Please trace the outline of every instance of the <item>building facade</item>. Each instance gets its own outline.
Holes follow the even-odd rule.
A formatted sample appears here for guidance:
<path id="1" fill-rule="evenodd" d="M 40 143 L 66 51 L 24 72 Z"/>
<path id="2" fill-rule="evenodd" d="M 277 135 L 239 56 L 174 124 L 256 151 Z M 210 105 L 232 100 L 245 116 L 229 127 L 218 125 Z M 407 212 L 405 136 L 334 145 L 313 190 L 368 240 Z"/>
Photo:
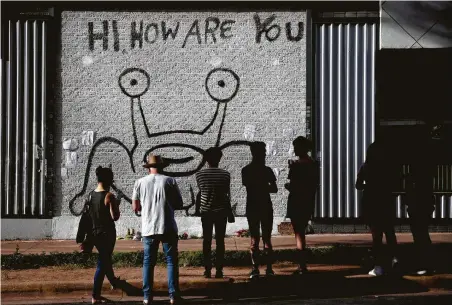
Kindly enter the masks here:
<path id="1" fill-rule="evenodd" d="M 278 192 L 272 196 L 275 218 L 273 234 L 278 234 L 278 225 L 285 220 L 287 193 L 283 186 L 287 179 L 287 160 L 294 157 L 291 141 L 299 134 L 310 138 L 317 144 L 313 156 L 321 163 L 321 182 L 314 220 L 319 232 L 356 231 L 360 224 L 360 194 L 354 190 L 354 180 L 367 148 L 382 128 L 380 122 L 398 125 L 398 117 L 384 121 L 378 114 L 377 85 L 378 58 L 384 48 L 406 48 L 420 45 L 437 49 L 451 47 L 450 37 L 434 27 L 442 22 L 440 16 L 431 30 L 440 38 L 428 38 L 428 34 L 410 35 L 416 42 L 400 39 L 400 30 L 394 27 L 398 6 L 375 3 L 329 3 L 323 5 L 308 2 L 295 4 L 260 4 L 233 6 L 227 3 L 214 7 L 184 4 L 176 9 L 168 4 L 116 4 L 30 5 L 18 10 L 8 7 L 10 14 L 2 19 L 2 175 L 2 238 L 74 238 L 83 204 L 90 190 L 95 187 L 95 167 L 111 166 L 115 175 L 114 192 L 122 192 L 121 217 L 117 224 L 118 235 L 124 235 L 128 228 L 139 230 L 142 221 L 131 211 L 130 200 L 134 181 L 147 173 L 141 166 L 148 152 L 161 154 L 169 164 L 164 173 L 177 178 L 185 204 L 177 216 L 179 231 L 198 236 L 202 231 L 199 217 L 193 217 L 197 189 L 194 173 L 206 165 L 202 155 L 208 147 L 219 146 L 224 154 L 220 166 L 231 172 L 231 196 L 237 222 L 228 226 L 228 235 L 247 227 L 245 212 L 246 191 L 241 182 L 241 170 L 251 159 L 249 144 L 253 141 L 264 141 L 267 147 L 267 163 L 277 176 Z M 440 197 L 438 217 L 450 225 L 452 213 L 450 164 L 444 164 L 439 175 L 444 191 Z M 403 203 L 398 195 L 395 211 L 402 220 L 404 216 Z M 450 8 L 436 7 L 441 12 Z"/>

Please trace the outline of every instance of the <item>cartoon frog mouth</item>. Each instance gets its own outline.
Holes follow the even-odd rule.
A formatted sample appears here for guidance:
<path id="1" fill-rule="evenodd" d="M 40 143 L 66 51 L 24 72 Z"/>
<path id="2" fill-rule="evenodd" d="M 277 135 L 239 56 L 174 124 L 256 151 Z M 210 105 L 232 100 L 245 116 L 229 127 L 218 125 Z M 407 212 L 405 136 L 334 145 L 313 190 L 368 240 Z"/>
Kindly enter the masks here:
<path id="1" fill-rule="evenodd" d="M 162 169 L 161 173 L 173 177 L 183 177 L 190 176 L 202 168 L 205 163 L 204 156 L 204 150 L 200 148 L 193 145 L 181 143 L 168 143 L 164 144 L 158 145 L 150 149 L 144 154 L 143 159 L 143 164 L 145 161 L 147 156 L 151 153 L 159 153 L 159 151 L 162 151 L 162 158 L 165 164 L 164 168 Z M 164 150 L 168 148 L 174 148 L 185 149 L 187 157 L 183 157 L 179 158 L 175 157 L 167 157 L 164 155 L 169 155 Z M 196 156 L 192 155 L 194 150 L 200 155 Z M 179 168 L 179 170 L 172 170 L 176 168 Z"/>

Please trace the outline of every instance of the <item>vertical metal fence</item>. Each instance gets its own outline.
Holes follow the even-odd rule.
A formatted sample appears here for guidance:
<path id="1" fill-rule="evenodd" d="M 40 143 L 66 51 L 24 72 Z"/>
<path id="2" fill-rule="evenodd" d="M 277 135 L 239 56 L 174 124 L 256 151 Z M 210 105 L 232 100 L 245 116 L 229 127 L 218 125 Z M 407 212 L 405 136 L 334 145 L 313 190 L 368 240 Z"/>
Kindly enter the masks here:
<path id="1" fill-rule="evenodd" d="M 316 24 L 314 28 L 315 40 L 315 93 L 317 120 L 316 136 L 318 140 L 317 149 L 321 167 L 319 199 L 316 206 L 315 217 L 322 218 L 358 218 L 360 214 L 360 199 L 354 187 L 355 177 L 365 157 L 365 153 L 368 146 L 374 140 L 375 130 L 375 56 L 378 36 L 376 23 L 353 23 L 332 24 Z"/>
<path id="2" fill-rule="evenodd" d="M 315 61 L 314 59 L 317 154 L 320 160 L 320 189 L 314 217 L 328 219 L 357 218 L 361 216 L 361 196 L 355 188 L 355 180 L 360 167 L 364 161 L 367 148 L 374 140 L 376 124 L 375 119 L 375 56 L 378 46 L 378 27 L 376 23 L 320 23 L 314 25 Z M 452 164 L 437 165 L 437 172 L 433 179 L 434 186 L 435 208 L 432 218 L 452 219 Z M 405 203 L 405 186 L 403 180 L 399 190 L 394 194 L 396 216 L 401 219 L 409 217 Z M 410 165 L 404 165 L 400 170 L 405 176 L 410 170 Z"/>
<path id="3" fill-rule="evenodd" d="M 47 29 L 45 20 L 7 20 L 2 22 L 1 86 L 1 141 L 0 145 L 1 157 L 0 194 L 2 213 L 2 217 L 40 217 L 47 216 L 48 210 L 46 206 L 45 192 L 46 178 L 46 95 L 47 91 L 46 78 L 47 47 L 46 42 Z"/>

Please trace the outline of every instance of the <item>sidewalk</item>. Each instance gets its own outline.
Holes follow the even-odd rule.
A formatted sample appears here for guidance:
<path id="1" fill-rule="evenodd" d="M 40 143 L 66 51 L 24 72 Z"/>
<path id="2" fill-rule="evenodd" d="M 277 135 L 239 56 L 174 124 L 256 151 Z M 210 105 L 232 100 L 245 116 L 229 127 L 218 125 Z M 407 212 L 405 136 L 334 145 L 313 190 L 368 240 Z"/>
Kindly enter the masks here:
<path id="1" fill-rule="evenodd" d="M 23 254 L 37 254 L 55 252 L 69 253 L 80 250 L 74 240 L 33 240 L 31 241 L 21 240 L 15 241 L 1 241 L 1 255 L 16 253 L 17 245 L 19 248 L 19 252 Z M 316 234 L 307 236 L 307 242 L 308 246 L 329 246 L 338 244 L 360 246 L 371 246 L 371 234 Z M 250 242 L 249 238 L 230 237 L 225 239 L 226 250 L 249 250 L 249 246 Z M 115 248 L 115 252 L 131 252 L 143 250 L 142 243 L 138 241 L 126 240 L 117 240 Z M 272 238 L 273 247 L 275 250 L 280 249 L 291 249 L 295 248 L 295 240 L 293 236 L 276 236 Z M 179 240 L 179 251 L 197 251 L 202 250 L 202 239 Z M 430 235 L 433 242 L 437 244 L 441 243 L 452 244 L 452 233 L 431 233 Z M 405 244 L 414 242 L 410 233 L 399 233 L 397 236 L 399 244 Z"/>
<path id="2" fill-rule="evenodd" d="M 180 288 L 184 296 L 201 296 L 213 299 L 237 300 L 243 298 L 254 298 L 290 296 L 297 296 L 303 298 L 336 298 L 372 295 L 405 294 L 413 294 L 431 292 L 439 293 L 452 291 L 452 274 L 436 274 L 432 276 L 417 277 L 413 276 L 385 276 L 377 278 L 368 276 L 360 266 L 354 265 L 335 266 L 318 264 L 310 265 L 310 273 L 300 277 L 290 276 L 297 266 L 290 263 L 279 263 L 274 266 L 276 276 L 268 278 L 263 276 L 257 281 L 248 281 L 249 267 L 224 267 L 225 279 L 203 279 L 203 268 L 180 267 Z M 90 295 L 92 287 L 92 281 L 95 269 L 70 269 L 58 267 L 30 270 L 18 270 L 2 272 L 2 302 L 19 298 L 23 300 L 39 297 L 59 296 L 63 298 L 69 296 L 86 297 Z M 115 274 L 128 282 L 123 285 L 124 292 L 120 290 L 110 291 L 108 281 L 104 280 L 103 295 L 113 300 L 126 300 L 128 296 L 137 299 L 141 296 L 142 274 L 142 268 L 116 268 Z M 157 266 L 155 270 L 155 281 L 154 286 L 156 296 L 167 296 L 166 267 Z M 261 274 L 265 274 L 265 269 L 261 267 Z"/>

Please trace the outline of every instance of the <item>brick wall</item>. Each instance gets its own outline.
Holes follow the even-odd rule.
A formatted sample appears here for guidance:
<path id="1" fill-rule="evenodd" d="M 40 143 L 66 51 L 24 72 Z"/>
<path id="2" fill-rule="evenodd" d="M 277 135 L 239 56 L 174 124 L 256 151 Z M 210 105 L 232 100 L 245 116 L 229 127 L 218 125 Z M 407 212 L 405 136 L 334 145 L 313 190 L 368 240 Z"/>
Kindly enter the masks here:
<path id="1" fill-rule="evenodd" d="M 251 156 L 245 141 L 259 140 L 267 142 L 267 165 L 273 168 L 278 179 L 279 193 L 272 196 L 276 216 L 283 217 L 286 209 L 287 192 L 283 188 L 287 175 L 287 159 L 292 157 L 291 142 L 296 135 L 305 135 L 306 45 L 304 12 L 242 12 L 90 12 L 66 11 L 62 14 L 60 80 L 58 105 L 56 146 L 58 159 L 55 216 L 70 216 L 69 202 L 74 201 L 74 210 L 79 210 L 86 192 L 95 186 L 94 167 L 112 165 L 117 186 L 130 198 L 134 180 L 146 174 L 141 165 L 145 153 L 150 150 L 181 162 L 165 169 L 177 178 L 187 206 L 191 203 L 190 187 L 197 191 L 193 174 L 201 163 L 203 151 L 218 143 L 223 149 L 224 157 L 220 165 L 232 173 L 232 200 L 238 215 L 244 215 L 246 190 L 241 186 L 240 169 L 250 162 Z M 132 215 L 128 202 L 121 205 L 123 216 Z M 186 213 L 181 211 L 178 215 L 182 217 Z"/>

